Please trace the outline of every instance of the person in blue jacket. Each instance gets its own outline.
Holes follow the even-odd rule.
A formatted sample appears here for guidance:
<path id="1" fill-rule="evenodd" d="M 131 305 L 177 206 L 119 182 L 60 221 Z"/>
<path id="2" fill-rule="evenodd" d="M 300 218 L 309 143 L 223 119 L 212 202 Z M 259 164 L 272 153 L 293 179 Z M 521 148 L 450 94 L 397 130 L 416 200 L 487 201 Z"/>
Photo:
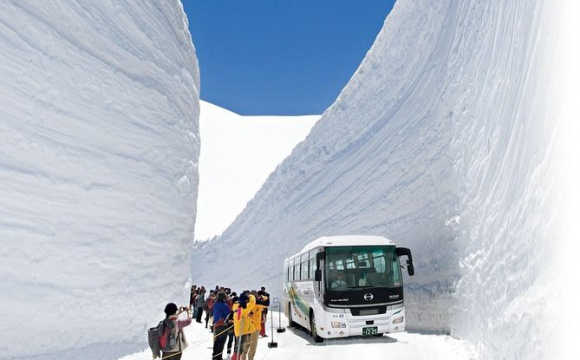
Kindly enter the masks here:
<path id="1" fill-rule="evenodd" d="M 218 292 L 217 297 L 212 309 L 214 321 L 213 323 L 214 337 L 214 341 L 212 357 L 213 360 L 221 360 L 223 359 L 222 355 L 225 343 L 228 337 L 228 320 L 231 310 L 226 301 L 226 296 L 224 292 Z"/>

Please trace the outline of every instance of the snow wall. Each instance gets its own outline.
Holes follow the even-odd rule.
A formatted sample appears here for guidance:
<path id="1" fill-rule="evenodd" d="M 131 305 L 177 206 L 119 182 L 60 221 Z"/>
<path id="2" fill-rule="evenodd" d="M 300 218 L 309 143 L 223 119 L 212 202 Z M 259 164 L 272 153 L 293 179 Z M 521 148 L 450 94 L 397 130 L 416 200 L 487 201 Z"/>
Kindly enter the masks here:
<path id="1" fill-rule="evenodd" d="M 148 1 L 80 0 L 76 1 L 1 1 L 0 7 L 0 239 L 2 246 L 0 258 L 0 318 L 5 325 L 0 328 L 0 358 L 11 358 L 105 344 L 103 358 L 112 359 L 116 350 L 121 354 L 142 349 L 146 341 L 146 329 L 160 321 L 166 302 L 187 303 L 187 297 L 198 183 L 199 129 L 199 71 L 186 17 L 179 1 Z M 84 358 L 80 350 L 69 358 Z"/>
<path id="2" fill-rule="evenodd" d="M 563 318 L 570 315 L 560 308 L 565 281 L 558 259 L 570 244 L 561 229 L 564 182 L 556 182 L 566 168 L 567 157 L 564 136 L 577 113 L 573 108 L 564 116 L 561 82 L 567 80 L 562 60 L 571 42 L 566 25 L 575 27 L 572 15 L 564 26 L 566 7 L 575 6 L 566 1 L 461 1 L 399 0 L 362 64 L 339 96 L 306 138 L 277 169 L 225 233 L 213 242 L 197 243 L 193 258 L 192 281 L 197 284 L 232 286 L 236 291 L 266 286 L 275 296 L 281 296 L 283 260 L 320 235 L 373 234 L 386 236 L 413 251 L 416 275 L 411 278 L 406 276 L 405 291 L 408 329 L 442 331 L 474 343 L 483 358 L 553 358 L 554 352 L 562 349 Z"/>

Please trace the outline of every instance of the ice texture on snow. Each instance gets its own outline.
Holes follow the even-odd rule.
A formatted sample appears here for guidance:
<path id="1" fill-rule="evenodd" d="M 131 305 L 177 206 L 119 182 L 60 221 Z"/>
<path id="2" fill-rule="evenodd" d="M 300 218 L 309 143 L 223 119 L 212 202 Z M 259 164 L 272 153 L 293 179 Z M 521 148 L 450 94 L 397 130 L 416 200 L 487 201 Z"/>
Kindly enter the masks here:
<path id="1" fill-rule="evenodd" d="M 194 228 L 198 181 L 199 129 L 199 71 L 186 17 L 179 1 L 81 1 L 1 1 L 0 8 L 0 236 L 2 246 L 0 265 L 0 358 L 38 354 L 105 343 L 123 353 L 123 344 L 144 343 L 146 328 L 157 321 L 167 301 L 184 302 Z"/>
<path id="2" fill-rule="evenodd" d="M 483 358 L 549 358 L 562 349 L 563 324 L 571 307 L 560 308 L 560 298 L 566 294 L 563 266 L 558 262 L 563 252 L 570 251 L 571 239 L 562 229 L 563 218 L 572 219 L 573 206 L 562 207 L 572 183 L 559 181 L 574 155 L 566 152 L 574 136 L 564 137 L 577 113 L 574 107 L 563 113 L 565 102 L 572 103 L 573 90 L 563 97 L 562 55 L 570 55 L 568 31 L 579 30 L 571 15 L 563 25 L 563 16 L 571 5 L 563 1 L 398 1 L 373 46 L 347 86 L 306 138 L 269 178 L 244 211 L 218 240 L 196 245 L 191 276 L 194 283 L 231 285 L 252 290 L 264 284 L 274 295 L 281 295 L 283 259 L 321 235 L 373 234 L 386 236 L 413 251 L 416 275 L 412 278 L 404 277 L 408 328 L 449 332 L 474 344 Z"/>

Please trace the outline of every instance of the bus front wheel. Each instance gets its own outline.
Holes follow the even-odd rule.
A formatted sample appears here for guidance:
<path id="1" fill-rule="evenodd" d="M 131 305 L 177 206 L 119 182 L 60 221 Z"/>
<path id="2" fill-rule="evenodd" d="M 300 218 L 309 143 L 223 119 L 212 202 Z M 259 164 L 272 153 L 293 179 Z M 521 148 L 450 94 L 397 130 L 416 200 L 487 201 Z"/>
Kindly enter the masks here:
<path id="1" fill-rule="evenodd" d="M 319 337 L 317 332 L 316 325 L 315 317 L 312 310 L 310 312 L 310 326 L 311 330 L 310 332 L 314 342 L 316 343 L 320 343 L 323 342 L 323 338 Z"/>

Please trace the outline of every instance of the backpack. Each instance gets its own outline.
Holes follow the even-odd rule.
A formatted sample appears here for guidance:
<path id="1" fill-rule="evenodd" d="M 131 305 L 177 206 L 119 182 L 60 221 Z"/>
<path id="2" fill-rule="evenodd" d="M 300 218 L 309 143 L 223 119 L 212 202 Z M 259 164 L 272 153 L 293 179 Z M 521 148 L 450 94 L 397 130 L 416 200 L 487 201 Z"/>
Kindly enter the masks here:
<path id="1" fill-rule="evenodd" d="M 165 323 L 165 320 L 159 322 L 158 326 L 148 329 L 148 340 L 149 346 L 153 354 L 153 360 L 161 356 L 161 351 L 171 351 L 177 347 L 177 339 L 172 330 L 172 326 Z"/>
<path id="2" fill-rule="evenodd" d="M 153 359 L 161 357 L 161 353 L 160 340 L 164 332 L 165 328 L 164 321 L 160 321 L 156 327 L 149 328 L 148 333 L 148 340 L 149 346 L 153 354 Z"/>

